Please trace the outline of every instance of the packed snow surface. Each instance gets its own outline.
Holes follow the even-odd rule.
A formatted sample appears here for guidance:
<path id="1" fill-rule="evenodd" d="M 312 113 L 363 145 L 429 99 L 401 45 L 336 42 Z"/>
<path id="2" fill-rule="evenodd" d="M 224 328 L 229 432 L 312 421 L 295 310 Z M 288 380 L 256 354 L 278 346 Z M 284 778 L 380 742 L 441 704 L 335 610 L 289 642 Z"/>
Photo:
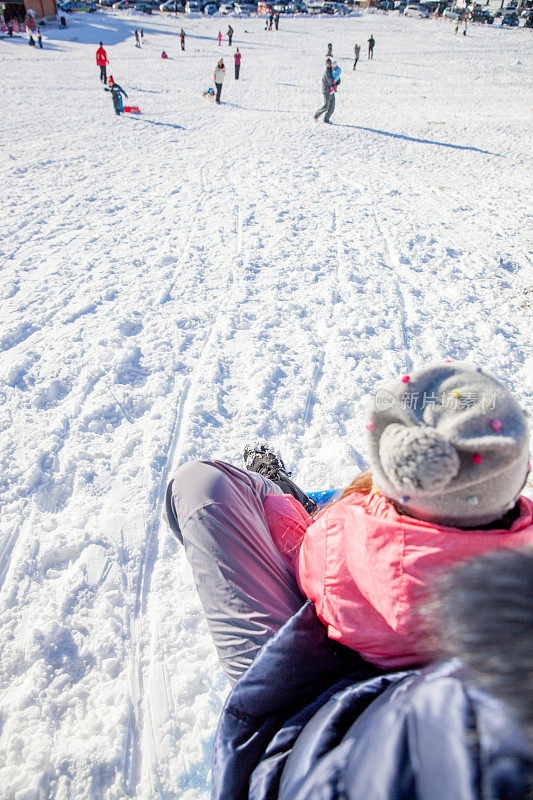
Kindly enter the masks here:
<path id="1" fill-rule="evenodd" d="M 174 467 L 188 459 L 213 456 L 239 463 L 246 441 L 267 440 L 280 451 L 298 482 L 309 490 L 342 485 L 365 466 L 364 409 L 374 384 L 444 356 L 479 363 L 503 378 L 526 406 L 532 404 L 531 313 L 533 280 L 527 237 L 533 61 L 531 30 L 476 26 L 455 37 L 454 23 L 367 13 L 344 19 L 282 17 L 279 31 L 266 32 L 262 18 L 230 18 L 242 57 L 241 80 L 233 80 L 233 48 L 215 41 L 230 19 L 101 12 L 69 16 L 66 32 L 47 26 L 43 51 L 29 48 L 24 37 L 0 41 L 2 230 L 0 241 L 0 503 L 0 796 L 5 800 L 171 800 L 207 800 L 212 739 L 228 687 L 210 640 L 183 551 L 161 521 L 163 488 Z M 314 122 L 328 41 L 343 71 L 332 126 Z M 143 115 L 117 117 L 99 79 L 94 53 L 101 39 L 108 52 L 110 71 Z M 227 69 L 220 107 L 201 98 L 222 55 Z M 376 42 L 373 62 L 367 59 L 366 42 L 372 32 Z M 355 41 L 363 46 L 356 72 L 351 58 Z M 133 30 L 144 27 L 143 48 L 134 47 Z M 177 34 L 182 24 L 188 36 L 182 54 Z"/>

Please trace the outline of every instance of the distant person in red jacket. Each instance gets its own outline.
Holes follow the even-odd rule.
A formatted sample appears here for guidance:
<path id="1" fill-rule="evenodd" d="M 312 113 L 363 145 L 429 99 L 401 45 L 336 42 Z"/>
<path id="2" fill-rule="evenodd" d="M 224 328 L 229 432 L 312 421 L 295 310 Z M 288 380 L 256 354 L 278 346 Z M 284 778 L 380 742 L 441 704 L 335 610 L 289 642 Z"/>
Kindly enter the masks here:
<path id="1" fill-rule="evenodd" d="M 107 83 L 106 66 L 109 63 L 106 52 L 103 46 L 102 42 L 100 42 L 100 46 L 96 53 L 96 63 L 100 68 L 100 80 L 105 84 Z"/>
<path id="2" fill-rule="evenodd" d="M 239 78 L 241 59 L 241 54 L 238 48 L 237 47 L 235 54 L 234 53 L 235 69 L 235 79 L 238 80 Z"/>

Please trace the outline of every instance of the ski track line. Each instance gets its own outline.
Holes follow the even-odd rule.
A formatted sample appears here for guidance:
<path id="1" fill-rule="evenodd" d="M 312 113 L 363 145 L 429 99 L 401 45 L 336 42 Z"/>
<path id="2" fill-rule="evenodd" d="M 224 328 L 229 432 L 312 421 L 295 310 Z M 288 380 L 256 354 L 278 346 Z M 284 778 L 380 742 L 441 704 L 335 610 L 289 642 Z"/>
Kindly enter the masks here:
<path id="1" fill-rule="evenodd" d="M 383 224 L 379 219 L 373 206 L 370 206 L 376 227 L 385 244 L 387 252 L 388 259 L 384 262 L 393 276 L 394 285 L 394 289 L 397 299 L 397 307 L 401 334 L 403 342 L 404 354 L 404 366 L 405 372 L 409 372 L 412 368 L 412 360 L 409 354 L 409 339 L 407 331 L 405 300 L 400 286 L 399 277 L 401 270 L 400 262 L 395 248 L 388 232 Z"/>
<path id="2" fill-rule="evenodd" d="M 176 465 L 177 455 L 182 450 L 191 410 L 207 361 L 219 332 L 221 319 L 226 310 L 226 304 L 221 302 L 205 337 L 201 352 L 192 375 L 187 378 L 182 389 L 171 434 L 166 463 L 162 475 L 146 538 L 145 554 L 140 567 L 135 606 L 135 619 L 139 618 L 146 610 L 151 577 L 157 558 L 155 542 L 159 531 L 167 483 Z M 159 793 L 161 792 L 158 777 L 158 759 L 157 736 L 154 728 L 152 706 L 149 691 L 144 697 L 142 690 L 144 683 L 140 674 L 140 716 L 144 720 L 147 713 L 149 721 L 153 753 L 150 758 L 149 773 L 153 790 L 156 783 Z M 180 274 L 180 269 L 188 255 L 193 238 L 193 232 L 191 232 L 171 282 L 160 297 L 160 302 L 166 302 Z M 208 165 L 204 165 L 200 171 L 200 179 L 202 194 L 196 205 L 196 219 L 203 207 L 209 189 L 206 183 L 205 171 Z M 136 763 L 133 771 L 136 776 L 140 776 L 142 757 L 139 736 L 133 759 Z M 225 291 L 226 296 L 234 284 L 235 262 L 238 251 L 232 262 Z M 161 650 L 161 666 L 166 686 L 169 686 L 168 675 L 164 653 Z M 237 210 L 241 233 L 240 245 L 242 248 L 242 215 L 241 206 L 237 205 Z M 145 645 L 151 653 L 151 642 L 154 635 L 159 639 L 159 633 L 157 629 L 150 633 L 149 642 Z M 145 675 L 150 675 L 151 658 L 142 670 Z M 223 153 L 224 157 L 241 144 L 236 142 Z M 146 707 L 146 715 L 143 711 L 143 700 Z M 237 231 L 237 242 L 240 236 Z"/>
<path id="3" fill-rule="evenodd" d="M 342 251 L 346 243 L 343 232 L 347 228 L 339 220 L 337 212 L 334 208 L 331 213 L 331 221 L 330 225 L 331 241 L 330 249 L 335 261 L 334 269 L 328 271 L 329 308 L 332 313 L 334 302 L 334 296 L 341 293 L 341 286 L 345 288 L 346 280 L 341 271 L 341 261 L 344 262 Z M 317 395 L 320 383 L 328 372 L 327 364 L 328 358 L 328 342 L 321 341 L 320 345 L 316 348 L 320 355 L 312 374 L 311 385 L 307 397 L 303 420 L 303 424 L 306 429 L 310 427 L 314 414 L 315 407 L 320 401 Z M 316 337 L 320 342 L 320 335 Z M 330 318 L 334 315 L 330 313 Z"/>
<path id="4" fill-rule="evenodd" d="M 190 407 L 194 400 L 208 356 L 219 331 L 222 314 L 226 312 L 226 304 L 221 302 L 205 339 L 193 373 L 185 382 L 180 397 L 172 430 L 166 463 L 163 472 L 145 541 L 144 553 L 139 571 L 134 613 L 134 625 L 146 610 L 151 577 L 157 558 L 155 542 L 159 531 L 166 488 L 170 475 L 176 465 L 177 455 L 182 449 L 190 415 Z M 243 221 L 242 202 L 237 202 L 237 241 L 225 292 L 229 294 L 235 283 L 236 262 L 241 256 L 243 245 Z M 180 275 L 182 267 L 188 257 L 195 233 L 199 226 L 196 224 L 188 237 L 172 279 L 165 290 L 159 295 L 159 303 L 164 304 L 170 298 L 170 294 Z M 151 737 L 154 749 L 149 771 L 152 788 L 157 781 L 159 794 L 160 786 L 157 776 L 158 761 L 157 740 L 154 729 L 150 696 L 148 692 L 144 698 L 150 723 Z M 138 736 L 131 735 L 133 749 L 130 761 L 130 774 L 134 777 L 141 777 L 142 756 L 140 726 L 136 726 Z M 210 191 L 206 177 L 207 163 L 200 168 L 201 195 L 196 204 L 194 220 L 198 218 Z M 138 667 L 141 653 L 137 651 L 136 668 L 139 692 L 139 721 L 144 720 L 143 707 L 143 679 Z M 219 160 L 240 147 L 240 140 L 230 146 L 219 156 Z M 161 665 L 166 682 L 168 673 L 163 652 L 161 652 Z M 151 658 L 141 672 L 149 676 Z M 252 134 L 259 127 L 261 120 L 252 128 Z M 150 647 L 153 631 L 146 646 Z M 230 168 L 229 175 L 234 175 Z M 157 629 L 154 634 L 159 637 Z M 269 127 L 273 124 L 270 120 Z"/>
<path id="5" fill-rule="evenodd" d="M 139 539 L 143 541 L 142 555 L 135 585 L 135 599 L 133 613 L 130 623 L 130 637 L 131 641 L 129 671 L 131 708 L 124 759 L 123 785 L 130 796 L 134 793 L 140 779 L 143 759 L 142 742 L 142 732 L 146 716 L 143 707 L 145 701 L 147 706 L 146 711 L 148 716 L 154 749 L 155 769 L 151 766 L 149 774 L 153 790 L 157 782 L 157 750 L 152 718 L 153 718 L 149 695 L 144 697 L 144 674 L 148 673 L 150 660 L 143 670 L 140 666 L 141 658 L 147 645 L 142 645 L 142 630 L 144 613 L 146 608 L 153 569 L 157 558 L 157 540 L 169 469 L 169 463 L 172 464 L 175 447 L 182 423 L 184 410 L 191 385 L 191 380 L 189 376 L 184 383 L 177 406 L 172 431 L 168 458 L 160 479 L 155 503 L 151 511 L 149 524 L 144 527 L 143 536 Z M 171 281 L 159 296 L 156 302 L 161 306 L 166 303 L 188 256 L 198 228 L 196 223 L 191 229 Z M 205 191 L 201 195 L 195 206 L 194 219 L 198 218 L 205 199 Z M 203 187 L 203 166 L 200 172 L 200 183 Z"/>
<path id="6" fill-rule="evenodd" d="M 182 273 L 183 266 L 189 256 L 192 243 L 198 231 L 198 225 L 197 223 L 190 228 L 188 236 L 177 264 L 172 278 L 166 288 L 159 294 L 158 303 L 161 305 L 167 302 L 170 298 L 170 294 Z M 196 221 L 205 202 L 206 194 L 203 173 L 207 165 L 203 165 L 200 169 L 200 195 L 195 205 L 192 219 Z"/>
<path id="7" fill-rule="evenodd" d="M 147 538 L 146 557 L 141 580 L 143 585 L 138 587 L 135 614 L 145 613 L 148 597 L 148 583 L 157 558 L 156 548 L 152 543 L 157 537 L 161 522 L 162 511 L 167 484 L 171 473 L 175 467 L 176 456 L 182 449 L 188 426 L 190 415 L 207 361 L 219 333 L 221 319 L 227 308 L 222 301 L 206 336 L 192 376 L 188 378 L 182 391 L 173 429 L 166 466 L 163 471 L 149 533 Z M 150 754 L 149 773 L 153 790 L 157 783 L 157 790 L 161 793 L 158 775 L 158 755 L 157 736 L 153 721 L 152 703 L 149 690 L 144 696 L 141 690 L 141 705 L 143 700 L 146 709 L 143 719 L 148 715 L 153 752 Z M 160 651 L 161 666 L 165 682 L 168 685 L 168 670 L 166 666 L 164 652 Z M 153 635 L 159 637 L 157 628 L 151 631 L 148 646 L 152 652 L 151 643 Z M 144 667 L 144 673 L 149 677 L 151 660 Z M 227 293 L 233 282 L 233 273 L 229 273 Z M 140 763 L 136 772 L 140 775 Z"/>

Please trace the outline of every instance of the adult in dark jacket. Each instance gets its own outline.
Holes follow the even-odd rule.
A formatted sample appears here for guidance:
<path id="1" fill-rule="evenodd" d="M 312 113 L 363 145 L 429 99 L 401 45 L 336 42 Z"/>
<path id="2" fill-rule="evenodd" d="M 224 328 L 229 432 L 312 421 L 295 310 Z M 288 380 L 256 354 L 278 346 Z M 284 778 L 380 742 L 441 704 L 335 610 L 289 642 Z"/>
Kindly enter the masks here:
<path id="1" fill-rule="evenodd" d="M 297 586 L 272 542 L 262 534 L 263 495 L 282 490 L 263 477 L 219 462 L 198 462 L 181 466 L 167 492 L 167 513 L 173 530 L 184 545 L 221 661 L 235 685 L 226 702 L 214 744 L 212 800 L 361 800 L 524 800 L 533 796 L 533 719 L 531 682 L 532 640 L 530 635 L 533 589 L 533 551 L 500 551 L 457 568 L 446 580 L 431 613 L 444 654 L 453 657 L 421 672 L 411 670 L 386 674 L 347 648 L 329 639 L 310 602 L 304 603 Z"/>
<path id="2" fill-rule="evenodd" d="M 326 61 L 326 69 L 322 79 L 322 89 L 324 100 L 323 106 L 315 112 L 314 117 L 316 121 L 325 112 L 324 122 L 328 124 L 335 108 L 335 92 L 336 88 L 340 83 L 339 79 L 336 83 L 333 78 L 332 67 L 332 61 L 328 58 Z"/>
<path id="3" fill-rule="evenodd" d="M 230 47 L 232 44 L 232 39 L 234 31 L 231 25 L 228 25 L 227 35 L 228 37 L 228 43 Z"/>
<path id="4" fill-rule="evenodd" d="M 533 759 L 528 740 L 506 706 L 479 689 L 455 659 L 419 673 L 414 671 L 379 675 L 354 652 L 332 644 L 308 602 L 265 647 L 228 697 L 219 725 L 214 747 L 212 800 L 358 800 L 365 798 L 392 800 L 525 800 L 528 795 Z"/>
<path id="5" fill-rule="evenodd" d="M 373 35 L 371 35 L 371 36 L 368 40 L 368 59 L 373 59 L 373 51 L 375 43 L 375 41 Z"/>
<path id="6" fill-rule="evenodd" d="M 185 49 L 185 39 L 186 35 L 184 30 L 185 29 L 181 28 L 179 36 L 180 36 L 181 50 L 184 51 Z"/>

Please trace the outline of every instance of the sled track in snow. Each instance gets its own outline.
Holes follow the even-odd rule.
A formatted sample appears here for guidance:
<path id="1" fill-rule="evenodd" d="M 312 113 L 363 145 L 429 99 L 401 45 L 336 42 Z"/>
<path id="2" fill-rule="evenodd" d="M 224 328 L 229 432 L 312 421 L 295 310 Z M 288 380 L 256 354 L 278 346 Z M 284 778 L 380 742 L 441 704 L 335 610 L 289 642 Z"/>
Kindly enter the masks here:
<path id="1" fill-rule="evenodd" d="M 139 571 L 133 624 L 138 624 L 146 611 L 152 575 L 158 556 L 157 535 L 160 529 L 167 484 L 183 449 L 191 412 L 204 373 L 220 331 L 221 323 L 227 312 L 232 287 L 235 283 L 236 261 L 241 258 L 243 237 L 242 206 L 237 201 L 237 241 L 236 250 L 232 258 L 223 295 L 206 334 L 193 371 L 183 383 L 170 436 L 166 463 L 161 475 L 155 503 L 145 538 L 144 556 Z M 143 757 L 149 757 L 147 768 L 153 797 L 163 796 L 158 770 L 158 737 L 155 725 L 149 684 L 148 691 L 144 691 L 146 681 L 150 682 L 150 669 L 151 659 L 145 660 L 143 668 L 139 668 L 140 655 L 137 651 L 135 668 L 139 682 L 138 725 L 130 737 L 133 748 L 125 783 L 133 788 L 132 781 L 137 782 L 141 775 Z M 188 237 L 172 278 L 158 298 L 162 305 L 170 300 L 170 295 L 180 276 L 198 232 L 198 221 Z M 175 705 L 164 654 L 160 647 L 160 668 L 172 720 L 176 717 Z M 209 189 L 206 174 L 208 164 L 200 169 L 199 184 L 201 195 L 196 204 L 193 218 L 199 221 Z M 149 623 L 148 637 L 143 649 L 152 652 L 150 644 L 154 637 L 159 640 L 157 624 Z M 147 753 L 142 747 L 143 731 L 150 736 L 151 746 Z M 241 145 L 237 142 L 223 152 L 223 158 Z"/>
<path id="2" fill-rule="evenodd" d="M 372 213 L 376 227 L 385 245 L 388 257 L 384 262 L 393 276 L 394 288 L 397 300 L 397 306 L 400 329 L 404 353 L 404 370 L 408 373 L 412 368 L 412 360 L 409 354 L 409 338 L 407 330 L 407 318 L 404 297 L 400 286 L 399 275 L 401 268 L 399 259 L 393 243 L 383 224 L 379 219 L 374 208 L 372 206 Z"/>

